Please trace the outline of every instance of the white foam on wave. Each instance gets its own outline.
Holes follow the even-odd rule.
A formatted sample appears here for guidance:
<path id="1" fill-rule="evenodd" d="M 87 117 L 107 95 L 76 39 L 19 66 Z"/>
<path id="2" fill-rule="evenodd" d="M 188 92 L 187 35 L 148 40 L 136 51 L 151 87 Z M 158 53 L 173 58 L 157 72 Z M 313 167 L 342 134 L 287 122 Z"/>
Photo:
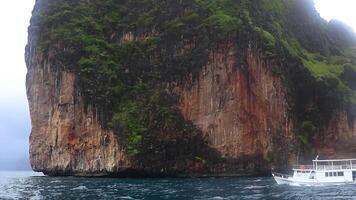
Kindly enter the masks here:
<path id="1" fill-rule="evenodd" d="M 129 196 L 122 196 L 118 198 L 121 199 L 130 199 L 128 200 L 135 199 L 133 197 Z"/>
<path id="2" fill-rule="evenodd" d="M 243 188 L 245 189 L 259 189 L 267 187 L 268 186 L 258 186 L 250 185 L 252 186 L 247 186 Z"/>
<path id="3" fill-rule="evenodd" d="M 211 198 L 213 200 L 222 200 L 227 198 L 225 198 L 220 196 L 216 196 Z"/>
<path id="4" fill-rule="evenodd" d="M 76 187 L 71 189 L 72 190 L 85 190 L 89 189 L 85 186 L 80 186 Z"/>
<path id="5" fill-rule="evenodd" d="M 43 199 L 43 198 L 40 193 L 41 192 L 37 190 L 34 192 L 34 196 L 32 196 L 31 195 L 30 200 L 39 200 Z"/>

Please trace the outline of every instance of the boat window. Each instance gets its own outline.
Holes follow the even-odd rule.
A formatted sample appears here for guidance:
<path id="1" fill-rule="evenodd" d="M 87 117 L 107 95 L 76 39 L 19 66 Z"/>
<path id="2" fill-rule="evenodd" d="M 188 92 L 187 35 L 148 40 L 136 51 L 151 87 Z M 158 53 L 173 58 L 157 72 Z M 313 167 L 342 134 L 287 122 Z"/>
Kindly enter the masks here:
<path id="1" fill-rule="evenodd" d="M 329 172 L 329 176 L 332 176 L 332 172 Z"/>
<path id="2" fill-rule="evenodd" d="M 333 176 L 337 176 L 337 172 L 333 172 Z"/>
<path id="3" fill-rule="evenodd" d="M 325 172 L 325 176 L 328 177 L 329 176 L 328 172 Z"/>
<path id="4" fill-rule="evenodd" d="M 338 176 L 344 176 L 344 172 L 338 172 Z"/>

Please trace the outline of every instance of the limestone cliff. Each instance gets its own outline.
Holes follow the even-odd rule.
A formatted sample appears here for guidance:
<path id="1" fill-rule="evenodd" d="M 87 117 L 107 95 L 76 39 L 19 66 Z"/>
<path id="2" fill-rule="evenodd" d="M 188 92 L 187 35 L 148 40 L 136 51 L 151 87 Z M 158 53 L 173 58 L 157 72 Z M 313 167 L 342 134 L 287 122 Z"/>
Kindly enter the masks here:
<path id="1" fill-rule="evenodd" d="M 199 127 L 211 146 L 218 151 L 221 156 L 231 159 L 238 159 L 243 156 L 260 159 L 272 159 L 273 154 L 278 153 L 274 159 L 281 159 L 286 162 L 288 157 L 293 158 L 293 148 L 291 145 L 296 141 L 292 133 L 293 125 L 291 117 L 288 112 L 288 108 L 285 89 L 279 76 L 273 72 L 273 69 L 278 69 L 280 66 L 272 61 L 265 59 L 262 54 L 255 49 L 247 49 L 246 60 L 245 64 L 239 65 L 237 53 L 238 44 L 229 44 L 221 46 L 215 51 L 210 54 L 208 63 L 202 70 L 197 81 L 190 87 L 184 87 L 176 92 L 180 98 L 179 106 L 185 118 L 191 120 Z"/>
<path id="2" fill-rule="evenodd" d="M 37 0 L 29 30 L 29 41 L 26 49 L 27 77 L 27 88 L 32 124 L 30 140 L 30 156 L 33 169 L 49 175 L 112 176 L 212 175 L 245 175 L 268 174 L 271 167 L 284 169 L 292 163 L 312 157 L 318 153 L 326 157 L 352 157 L 356 150 L 354 107 L 355 87 L 352 77 L 356 75 L 355 35 L 344 25 L 334 21 L 328 23 L 320 18 L 309 0 L 276 0 L 232 1 L 228 0 L 162 1 L 115 0 L 101 1 Z"/>

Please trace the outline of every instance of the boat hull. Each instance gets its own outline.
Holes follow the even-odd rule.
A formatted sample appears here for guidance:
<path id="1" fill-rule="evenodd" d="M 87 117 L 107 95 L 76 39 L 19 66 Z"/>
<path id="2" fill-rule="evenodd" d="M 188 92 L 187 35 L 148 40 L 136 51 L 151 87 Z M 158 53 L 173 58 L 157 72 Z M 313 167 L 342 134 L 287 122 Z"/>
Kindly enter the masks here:
<path id="1" fill-rule="evenodd" d="M 292 184 L 292 181 L 291 180 L 287 178 L 283 178 L 274 176 L 274 180 L 278 183 L 277 184 L 281 185 L 284 184 L 288 184 L 288 185 Z"/>

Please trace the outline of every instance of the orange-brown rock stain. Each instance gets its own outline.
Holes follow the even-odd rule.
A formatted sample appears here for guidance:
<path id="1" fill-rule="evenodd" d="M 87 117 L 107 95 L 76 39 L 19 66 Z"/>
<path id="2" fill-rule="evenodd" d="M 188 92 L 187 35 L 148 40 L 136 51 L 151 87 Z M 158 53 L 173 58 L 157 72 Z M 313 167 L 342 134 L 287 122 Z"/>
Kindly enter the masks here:
<path id="1" fill-rule="evenodd" d="M 208 64 L 204 66 L 197 81 L 190 82 L 190 86 L 178 86 L 176 93 L 180 98 L 179 107 L 186 119 L 193 121 L 203 132 L 207 137 L 210 144 L 220 152 L 222 156 L 229 158 L 238 158 L 245 155 L 252 156 L 263 154 L 267 157 L 267 153 L 274 150 L 274 148 L 280 148 L 272 145 L 272 139 L 275 131 L 281 131 L 286 144 L 294 141 L 294 136 L 291 131 L 292 127 L 288 113 L 288 109 L 285 91 L 280 76 L 271 72 L 270 68 L 278 66 L 272 62 L 265 61 L 264 57 L 257 51 L 250 49 L 248 50 L 245 62 L 241 62 L 237 53 L 235 44 L 228 43 L 210 54 L 210 60 Z M 243 63 L 241 66 L 236 63 Z"/>

